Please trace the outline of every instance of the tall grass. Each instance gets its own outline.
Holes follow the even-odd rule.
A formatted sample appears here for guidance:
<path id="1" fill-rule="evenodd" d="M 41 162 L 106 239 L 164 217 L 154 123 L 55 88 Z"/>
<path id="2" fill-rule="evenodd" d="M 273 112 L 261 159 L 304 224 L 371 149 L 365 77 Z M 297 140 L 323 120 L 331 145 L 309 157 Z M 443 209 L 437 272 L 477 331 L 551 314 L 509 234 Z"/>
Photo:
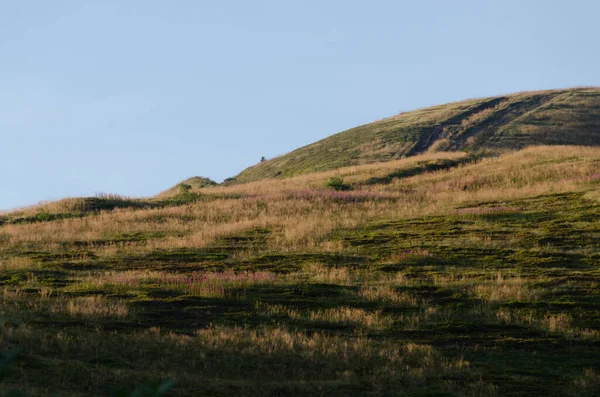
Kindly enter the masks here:
<path id="1" fill-rule="evenodd" d="M 462 260 L 470 250 L 493 251 L 493 255 L 519 255 L 513 248 L 523 236 L 504 233 L 528 213 L 527 204 L 505 202 L 560 192 L 583 192 L 586 200 L 595 200 L 600 149 L 573 147 L 537 147 L 453 168 L 393 180 L 386 184 L 366 184 L 370 178 L 386 176 L 433 159 L 459 158 L 465 154 L 436 153 L 387 163 L 359 166 L 293 178 L 202 188 L 216 198 L 174 207 L 113 209 L 87 217 L 0 226 L 0 317 L 0 344 L 19 348 L 29 361 L 17 368 L 24 384 L 31 385 L 32 395 L 50 395 L 52 390 L 82 392 L 81 379 L 91 379 L 83 391 L 106 391 L 106 384 L 174 378 L 184 391 L 249 395 L 266 388 L 274 395 L 295 389 L 307 396 L 334 390 L 363 390 L 376 396 L 392 389 L 408 395 L 423 388 L 466 396 L 493 396 L 497 391 L 481 373 L 498 382 L 496 373 L 472 367 L 462 356 L 467 351 L 475 359 L 498 344 L 508 349 L 511 342 L 497 333 L 500 326 L 507 326 L 511 338 L 522 328 L 524 345 L 534 336 L 557 343 L 562 340 L 593 347 L 600 337 L 593 321 L 563 310 L 575 294 L 544 304 L 555 291 L 550 282 L 559 282 L 562 289 L 579 287 L 593 273 L 570 270 L 569 277 L 556 281 L 557 268 L 505 266 L 478 261 L 475 267 Z M 590 244 L 570 247 L 568 252 L 558 248 L 534 246 L 534 250 L 580 258 L 581 252 L 596 253 L 591 230 Z M 355 190 L 339 193 L 323 187 L 331 176 L 342 176 Z M 591 369 L 575 380 L 582 391 L 595 387 L 597 368 Z M 439 219 L 449 223 L 427 233 L 425 245 L 418 235 L 423 228 L 435 228 Z M 368 245 L 385 232 L 392 241 L 372 248 Z M 570 226 L 587 222 L 576 214 L 564 222 Z M 492 238 L 483 227 L 493 223 L 499 232 Z M 591 291 L 597 286 L 592 278 L 586 284 Z M 366 245 L 352 245 L 354 236 Z"/>
<path id="2" fill-rule="evenodd" d="M 332 230 L 357 227 L 375 219 L 391 217 L 400 218 L 447 213 L 458 207 L 477 202 L 507 200 L 536 195 L 586 189 L 592 182 L 585 178 L 598 173 L 594 162 L 600 160 L 600 150 L 594 148 L 572 147 L 535 147 L 501 157 L 487 159 L 475 164 L 408 178 L 386 185 L 362 186 L 351 192 L 332 193 L 318 188 L 333 173 L 329 172 L 276 181 L 267 180 L 228 187 L 209 187 L 207 191 L 242 195 L 240 199 L 219 199 L 177 207 L 146 209 L 116 209 L 93 217 L 78 219 L 67 219 L 23 225 L 4 225 L 1 231 L 5 242 L 0 249 L 0 253 L 16 249 L 56 249 L 68 242 L 84 242 L 100 256 L 114 254 L 116 248 L 141 252 L 189 247 L 203 247 L 212 244 L 221 237 L 257 228 L 269 228 L 276 231 L 266 243 L 265 250 L 295 251 L 302 250 L 322 250 Z M 355 180 L 363 180 L 394 168 L 418 162 L 420 157 L 395 162 L 339 170 L 341 175 L 352 175 Z M 164 233 L 165 238 L 123 243 L 110 243 L 110 237 L 128 233 Z M 97 241 L 103 242 L 95 247 Z"/>

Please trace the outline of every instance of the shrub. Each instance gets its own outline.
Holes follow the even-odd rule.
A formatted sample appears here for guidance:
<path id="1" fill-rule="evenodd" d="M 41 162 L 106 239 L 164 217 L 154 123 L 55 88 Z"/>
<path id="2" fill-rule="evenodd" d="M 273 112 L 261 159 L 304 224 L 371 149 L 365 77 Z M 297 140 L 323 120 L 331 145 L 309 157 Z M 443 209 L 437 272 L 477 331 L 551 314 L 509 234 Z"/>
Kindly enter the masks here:
<path id="1" fill-rule="evenodd" d="M 188 184 L 182 183 L 178 185 L 180 186 L 179 187 L 180 193 L 178 194 L 184 195 L 190 193 L 192 186 Z"/>
<path id="2" fill-rule="evenodd" d="M 182 183 L 178 185 L 179 191 L 173 198 L 171 201 L 175 204 L 183 204 L 195 201 L 200 199 L 203 196 L 199 193 L 192 192 L 192 186 L 188 184 Z"/>
<path id="3" fill-rule="evenodd" d="M 352 190 L 352 186 L 349 184 L 345 183 L 343 179 L 339 177 L 333 177 L 329 179 L 329 181 L 324 185 L 327 187 L 335 189 L 333 190 L 341 191 L 345 191 Z"/>

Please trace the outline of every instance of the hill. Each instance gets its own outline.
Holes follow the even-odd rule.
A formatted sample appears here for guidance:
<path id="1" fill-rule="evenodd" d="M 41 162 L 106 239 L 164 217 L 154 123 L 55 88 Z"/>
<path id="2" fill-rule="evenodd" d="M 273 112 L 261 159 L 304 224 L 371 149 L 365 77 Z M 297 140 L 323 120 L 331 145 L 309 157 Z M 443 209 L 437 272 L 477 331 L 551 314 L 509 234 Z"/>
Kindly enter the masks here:
<path id="1" fill-rule="evenodd" d="M 198 193 L 201 189 L 211 186 L 217 185 L 217 182 L 205 177 L 195 176 L 187 179 L 164 191 L 157 195 L 155 198 L 160 199 L 165 199 L 173 197 L 177 195 L 181 192 L 181 185 L 186 185 L 190 186 L 190 192 Z"/>
<path id="2" fill-rule="evenodd" d="M 600 236 L 600 148 L 576 146 L 539 146 L 485 158 L 475 158 L 464 152 L 432 152 L 387 162 L 355 166 L 287 178 L 205 187 L 196 199 L 148 203 L 115 196 L 60 202 L 31 208 L 19 215 L 19 221 L 0 224 L 0 350 L 15 354 L 0 354 L 0 395 L 19 395 L 10 390 L 21 390 L 28 396 L 108 396 L 112 387 L 124 389 L 111 395 L 159 395 L 171 379 L 175 385 L 165 396 L 214 395 L 442 396 L 471 397 L 550 395 L 559 396 L 598 396 L 600 391 L 600 284 L 598 240 Z M 333 176 L 343 179 L 346 191 L 326 186 Z"/>
<path id="3" fill-rule="evenodd" d="M 296 150 L 287 154 L 258 164 L 243 171 L 235 179 L 240 182 L 276 177 L 286 177 L 335 169 L 346 166 L 383 162 L 431 151 L 463 150 L 500 152 L 506 150 L 517 150 L 532 145 L 600 145 L 600 88 L 575 88 L 558 90 L 530 92 L 457 102 L 404 113 L 342 132 Z"/>
<path id="4" fill-rule="evenodd" d="M 168 206 L 176 206 L 201 200 L 209 200 L 219 197 L 213 194 L 200 194 L 206 192 L 202 189 L 212 186 L 216 187 L 217 183 L 207 178 L 195 176 L 187 179 L 151 198 L 134 198 L 113 194 L 99 193 L 94 197 L 82 197 L 66 198 L 56 201 L 42 202 L 38 204 L 15 210 L 0 212 L 0 224 L 17 224 L 64 219 L 85 217 L 89 215 L 119 209 L 127 209 L 156 208 Z"/>

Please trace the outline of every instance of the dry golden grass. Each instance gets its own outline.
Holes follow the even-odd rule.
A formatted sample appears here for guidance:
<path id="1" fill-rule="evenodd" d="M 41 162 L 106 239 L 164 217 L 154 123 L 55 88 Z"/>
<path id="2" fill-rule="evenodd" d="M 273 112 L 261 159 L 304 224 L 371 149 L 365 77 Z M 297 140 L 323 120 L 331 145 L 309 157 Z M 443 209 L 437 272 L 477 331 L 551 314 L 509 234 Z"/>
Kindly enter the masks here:
<path id="1" fill-rule="evenodd" d="M 600 331 L 596 329 L 590 329 L 578 327 L 573 325 L 573 317 L 567 313 L 547 313 L 540 315 L 532 310 L 510 310 L 506 308 L 502 308 L 496 312 L 496 318 L 505 324 L 512 324 L 523 325 L 554 333 L 561 334 L 569 338 L 574 338 L 594 340 L 600 340 Z"/>
<path id="2" fill-rule="evenodd" d="M 399 321 L 405 329 L 414 330 L 418 330 L 422 323 L 426 323 L 437 317 L 446 315 L 436 307 L 432 306 L 430 307 L 426 307 L 422 309 L 417 313 L 411 314 L 406 314 L 402 313 L 400 316 Z"/>
<path id="3" fill-rule="evenodd" d="M 299 320 L 324 323 L 330 323 L 340 325 L 349 325 L 366 329 L 384 329 L 390 327 L 394 322 L 390 316 L 382 314 L 381 310 L 371 312 L 358 308 L 346 307 L 342 307 L 312 311 L 305 311 L 288 307 L 281 305 L 273 305 L 258 303 L 257 308 L 261 310 L 265 315 L 272 316 L 285 316 L 294 320 Z"/>
<path id="4" fill-rule="evenodd" d="M 569 314 L 565 313 L 551 314 L 547 313 L 541 321 L 541 325 L 549 331 L 552 332 L 556 332 L 569 333 L 572 329 L 572 318 Z"/>
<path id="5" fill-rule="evenodd" d="M 100 256 L 112 256 L 118 251 L 148 252 L 157 249 L 203 247 L 213 243 L 222 236 L 239 233 L 250 229 L 267 227 L 277 231 L 268 241 L 265 250 L 296 251 L 300 250 L 331 251 L 336 249 L 336 245 L 325 238 L 333 230 L 360 226 L 372 220 L 390 217 L 399 218 L 448 213 L 458 206 L 483 201 L 499 201 L 544 194 L 589 189 L 590 180 L 597 172 L 597 163 L 600 159 L 600 149 L 583 147 L 557 147 L 535 147 L 497 158 L 489 158 L 472 165 L 411 177 L 386 185 L 363 186 L 353 191 L 336 193 L 322 189 L 323 183 L 333 175 L 342 175 L 350 181 L 362 181 L 374 176 L 380 176 L 425 159 L 459 157 L 464 154 L 435 153 L 388 163 L 362 166 L 280 180 L 266 180 L 227 187 L 219 186 L 204 189 L 208 192 L 242 195 L 240 199 L 220 199 L 177 207 L 146 209 L 118 209 L 79 219 L 68 219 L 22 225 L 5 225 L 2 230 L 2 244 L 0 253 L 13 249 L 39 250 L 44 249 L 60 250 L 61 243 L 77 241 L 88 243 L 91 251 Z M 168 237 L 143 241 L 94 245 L 96 241 L 128 233 L 163 233 Z"/>
<path id="6" fill-rule="evenodd" d="M 584 198 L 591 200 L 600 201 L 600 189 L 595 189 L 588 192 L 584 195 Z"/>
<path id="7" fill-rule="evenodd" d="M 362 287 L 359 291 L 358 295 L 368 301 L 375 302 L 380 302 L 391 303 L 402 306 L 413 307 L 417 307 L 423 304 L 424 302 L 416 297 L 408 293 L 398 291 L 393 287 L 389 285 L 379 285 L 377 286 L 368 286 Z"/>
<path id="8" fill-rule="evenodd" d="M 128 305 L 123 302 L 116 300 L 104 298 L 100 296 L 90 296 L 68 299 L 63 302 L 59 300 L 55 302 L 51 309 L 51 313 L 64 313 L 75 318 L 94 319 L 123 319 L 129 317 L 130 311 Z"/>
<path id="9" fill-rule="evenodd" d="M 126 333 L 96 331 L 91 338 L 71 334 L 64 330 L 41 332 L 28 325 L 17 326 L 1 324 L 0 344 L 19 342 L 24 354 L 50 354 L 63 356 L 85 356 L 97 362 L 123 356 L 131 366 L 145 364 L 135 372 L 121 368 L 109 373 L 95 373 L 87 387 L 104 388 L 107 381 L 114 382 L 123 376 L 134 375 L 148 379 L 147 372 L 173 377 L 177 376 L 179 386 L 187 390 L 205 386 L 209 383 L 222 386 L 224 380 L 233 380 L 237 386 L 255 384 L 262 390 L 268 385 L 279 387 L 286 382 L 290 371 L 294 371 L 294 379 L 298 379 L 301 387 L 318 376 L 317 385 L 352 384 L 357 379 L 374 383 L 384 388 L 393 379 L 400 389 L 418 390 L 423 384 L 434 381 L 438 387 L 454 391 L 461 397 L 495 397 L 497 388 L 490 384 L 479 382 L 456 385 L 450 379 L 460 376 L 469 376 L 470 364 L 461 357 L 447 358 L 428 344 L 383 342 L 363 336 L 348 338 L 321 332 L 308 332 L 293 330 L 277 324 L 267 327 L 250 328 L 235 326 L 214 326 L 199 330 L 194 335 L 163 332 L 157 327 Z M 34 384 L 25 390 L 41 396 L 60 385 L 64 386 L 73 367 L 67 366 L 64 370 L 60 367 L 52 368 L 52 376 L 38 394 Z M 192 368 L 183 368 L 173 374 L 165 365 L 176 359 L 184 359 Z M 295 364 L 291 366 L 277 364 L 269 373 L 269 379 L 265 378 L 265 366 L 274 360 Z M 257 368 L 244 365 L 244 357 L 259 363 Z M 198 371 L 211 375 L 199 379 Z M 154 358 L 148 361 L 148 355 Z"/>
<path id="10" fill-rule="evenodd" d="M 586 198 L 596 199 L 600 149 L 577 147 L 537 147 L 468 165 L 406 178 L 384 185 L 368 185 L 359 183 L 413 166 L 426 158 L 447 158 L 445 153 L 288 179 L 255 182 L 242 185 L 205 188 L 204 192 L 228 196 L 176 207 L 119 209 L 78 218 L 28 224 L 4 224 L 0 230 L 0 271 L 12 272 L 0 294 L 0 316 L 11 319 L 24 317 L 26 323 L 37 325 L 41 320 L 79 324 L 91 333 L 100 324 L 136 324 L 119 337 L 124 346 L 139 337 L 144 349 L 156 342 L 193 349 L 200 356 L 206 351 L 237 357 L 237 353 L 284 356 L 286 364 L 299 357 L 321 363 L 335 360 L 335 372 L 349 360 L 383 360 L 387 365 L 362 365 L 383 376 L 406 375 L 425 383 L 431 372 L 449 373 L 468 366 L 463 361 L 446 359 L 427 346 L 392 343 L 406 335 L 426 335 L 435 327 L 440 334 L 456 325 L 475 323 L 477 332 L 487 325 L 510 324 L 552 339 L 595 343 L 600 337 L 591 320 L 573 314 L 539 311 L 539 302 L 553 292 L 554 286 L 542 288 L 553 269 L 543 268 L 534 274 L 515 267 L 484 263 L 480 266 L 462 265 L 456 255 L 444 255 L 444 249 L 516 246 L 517 236 L 493 240 L 482 227 L 505 217 L 518 222 L 521 204 L 502 204 L 508 200 L 560 192 L 587 192 Z M 427 215 L 447 215 L 442 219 L 466 229 L 442 241 L 411 241 L 422 229 L 397 230 L 410 237 L 396 246 L 393 240 L 380 251 L 351 243 L 393 219 L 420 218 Z M 1 336 L 30 354 L 92 348 L 82 342 L 80 347 L 50 326 L 43 330 L 7 325 Z M 173 307 L 174 314 L 184 302 L 191 311 L 227 324 L 190 334 L 198 325 L 181 330 L 176 321 L 140 334 L 137 321 L 146 321 L 150 314 L 164 315 L 164 308 Z M 170 259 L 168 250 L 177 249 L 195 259 L 196 252 L 224 252 L 224 260 Z M 355 190 L 347 192 L 330 191 L 322 186 L 332 175 L 340 175 L 355 185 Z M 257 241 L 246 244 L 241 233 L 259 228 L 269 229 Z M 573 281 L 558 280 L 562 292 L 581 286 L 584 272 Z M 225 269 L 246 269 L 249 264 L 275 272 L 233 272 Z M 97 349 L 118 345 L 96 337 Z M 535 247 L 527 252 L 551 252 L 552 247 Z M 229 326 L 234 324 L 260 324 L 256 329 Z M 297 252 L 303 255 L 283 255 L 272 262 L 272 254 Z M 596 247 L 589 243 L 580 249 L 596 253 Z M 489 388 L 470 395 L 494 395 Z M 148 267 L 154 270 L 128 270 L 131 261 L 136 268 Z M 243 238 L 234 244 L 222 237 Z M 69 273 L 60 280 L 53 278 L 61 273 Z M 215 244 L 209 250 L 194 250 Z M 333 253 L 338 255 L 311 255 L 315 253 Z M 593 291 L 592 281 L 584 287 Z M 469 302 L 463 306 L 448 302 Z M 365 229 L 343 231 L 368 225 Z M 195 274 L 190 268 L 204 269 Z M 163 346 L 160 355 L 170 351 Z M 503 274 L 493 277 L 498 268 Z M 576 270 L 566 269 L 571 277 Z"/>
<path id="11" fill-rule="evenodd" d="M 325 357 L 331 360 L 363 360 L 382 359 L 388 364 L 383 368 L 377 368 L 381 376 L 404 375 L 411 381 L 423 379 L 434 371 L 441 373 L 449 373 L 463 371 L 469 367 L 469 363 L 460 358 L 453 361 L 444 360 L 432 346 L 411 343 L 404 345 L 393 345 L 382 347 L 375 345 L 370 339 L 363 337 L 356 337 L 349 340 L 338 336 L 316 332 L 309 334 L 297 331 L 291 331 L 282 327 L 275 327 L 256 329 L 249 329 L 237 327 L 214 327 L 203 330 L 199 330 L 196 335 L 196 341 L 208 348 L 221 351 L 232 351 L 238 354 L 292 354 L 314 360 Z"/>
<path id="12" fill-rule="evenodd" d="M 70 197 L 55 201 L 42 201 L 37 204 L 9 211 L 0 211 L 0 215 L 10 215 L 13 217 L 26 217 L 33 216 L 40 213 L 54 214 L 69 213 L 81 213 L 88 210 L 88 200 L 91 198 L 75 197 Z M 94 198 L 102 200 L 137 203 L 143 203 L 140 199 L 120 195 L 112 193 L 97 193 Z"/>
<path id="13" fill-rule="evenodd" d="M 72 292 L 89 291 L 93 292 L 100 291 L 116 294 L 135 295 L 149 287 L 172 291 L 192 296 L 211 297 L 222 297 L 244 299 L 244 289 L 249 287 L 288 282 L 296 275 L 282 276 L 269 272 L 235 272 L 231 271 L 215 272 L 195 272 L 187 274 L 180 274 L 171 272 L 128 270 L 125 271 L 114 271 L 96 272 L 80 276 L 76 282 L 64 288 L 65 292 Z"/>
<path id="14" fill-rule="evenodd" d="M 407 259 L 414 259 L 430 257 L 431 253 L 424 249 L 411 249 L 413 250 L 397 251 L 385 256 L 382 259 L 382 263 L 391 264 L 396 264 L 401 262 Z"/>
<path id="15" fill-rule="evenodd" d="M 89 250 L 101 257 L 109 257 L 123 251 L 142 253 L 158 249 L 201 247 L 211 244 L 220 237 L 259 227 L 269 227 L 276 231 L 265 246 L 264 250 L 295 251 L 299 250 L 334 251 L 342 249 L 341 242 L 329 242 L 326 237 L 331 230 L 358 226 L 374 219 L 389 217 L 398 218 L 447 212 L 460 205 L 471 202 L 508 199 L 555 192 L 586 189 L 600 159 L 600 150 L 580 147 L 538 147 L 497 158 L 483 160 L 479 164 L 413 177 L 390 185 L 365 187 L 339 199 L 325 195 L 290 196 L 290 189 L 302 190 L 312 186 L 318 186 L 334 173 L 324 173 L 277 181 L 260 181 L 237 186 L 209 188 L 217 192 L 250 195 L 236 200 L 219 200 L 172 208 L 129 210 L 116 210 L 91 217 L 21 225 L 5 225 L 2 230 L 4 243 L 0 248 L 0 252 L 16 248 L 60 251 L 60 245 L 67 242 L 80 241 L 89 243 Z M 530 300 L 535 298 L 535 292 L 530 290 L 519 279 L 508 279 L 501 283 L 485 283 L 474 287 L 474 295 L 489 301 Z M 415 158 L 388 163 L 339 170 L 338 174 L 360 180 L 413 164 L 423 158 Z M 314 281 L 347 285 L 355 281 L 348 268 L 320 268 L 316 265 L 309 270 Z M 114 234 L 139 233 L 165 233 L 169 237 L 138 242 L 119 243 L 95 246 L 93 242 Z M 26 269 L 33 265 L 30 260 L 21 258 L 2 259 L 2 269 Z M 429 255 L 424 252 L 395 252 L 383 261 L 398 262 L 410 255 Z M 351 198 L 364 193 L 379 194 L 386 200 L 355 201 Z M 262 192 L 261 196 L 250 196 L 254 192 Z M 80 259 L 85 261 L 87 253 L 82 253 Z M 382 293 L 369 292 L 374 296 Z"/>
<path id="16" fill-rule="evenodd" d="M 593 368 L 584 368 L 583 375 L 574 381 L 575 386 L 579 389 L 589 389 L 600 386 L 600 374 L 596 372 Z"/>
<path id="17" fill-rule="evenodd" d="M 4 259 L 0 259 L 0 270 L 4 271 L 13 270 L 27 270 L 37 268 L 39 267 L 39 264 L 35 264 L 30 258 L 24 257 L 11 257 Z"/>
<path id="18" fill-rule="evenodd" d="M 52 289 L 41 286 L 36 286 L 37 293 L 30 292 L 34 289 L 31 284 L 26 286 L 12 287 L 5 286 L 0 292 L 0 315 L 13 315 L 20 312 L 24 315 L 30 316 L 36 313 L 44 313 L 55 318 L 63 316 L 89 320 L 122 319 L 129 318 L 132 313 L 127 303 L 119 299 L 100 296 L 84 296 L 71 298 L 61 293 L 55 293 Z"/>
<path id="19" fill-rule="evenodd" d="M 220 186 L 202 189 L 207 194 L 221 194 L 236 198 L 215 198 L 177 207 L 120 209 L 79 218 L 16 225 L 4 224 L 0 231 L 0 271 L 11 271 L 24 278 L 0 291 L 0 316 L 36 324 L 42 319 L 83 324 L 93 330 L 97 324 L 124 324 L 145 317 L 137 305 L 159 291 L 165 294 L 164 305 L 176 300 L 227 302 L 228 307 L 239 305 L 253 323 L 271 315 L 269 326 L 255 328 L 220 326 L 198 331 L 196 335 L 154 330 L 116 336 L 123 343 L 166 343 L 168 348 L 195 349 L 199 360 L 205 352 L 218 352 L 229 357 L 260 355 L 294 360 L 298 357 L 313 363 L 333 363 L 344 371 L 344 363 L 364 360 L 374 376 L 388 377 L 405 376 L 417 382 L 428 382 L 432 373 L 451 374 L 469 367 L 465 361 L 446 359 L 429 346 L 381 342 L 394 332 L 424 334 L 436 325 L 462 320 L 450 309 L 429 299 L 428 291 L 479 300 L 478 317 L 495 324 L 510 324 L 544 333 L 550 338 L 580 340 L 587 344 L 600 339 L 600 334 L 589 322 L 569 314 L 507 309 L 505 303 L 516 302 L 523 304 L 543 298 L 530 276 L 507 273 L 493 279 L 479 268 L 458 269 L 455 276 L 436 276 L 427 270 L 398 267 L 407 273 L 375 271 L 360 266 L 334 266 L 316 261 L 288 274 L 215 272 L 178 274 L 161 270 L 158 265 L 151 271 L 78 270 L 69 276 L 69 285 L 54 288 L 45 278 L 44 261 L 14 256 L 14 252 L 52 253 L 72 266 L 86 263 L 93 254 L 97 262 L 110 263 L 112 258 L 140 257 L 151 251 L 177 249 L 188 250 L 223 243 L 220 238 L 259 228 L 270 229 L 265 241 L 244 252 L 244 248 L 218 265 L 224 268 L 267 252 L 327 252 L 359 257 L 360 250 L 336 238 L 339 229 L 359 227 L 374 221 L 435 215 L 464 216 L 477 228 L 479 216 L 503 215 L 496 211 L 479 211 L 482 202 L 508 200 L 558 192 L 587 191 L 586 198 L 595 199 L 600 149 L 576 147 L 536 147 L 467 165 L 397 180 L 387 185 L 366 185 L 365 181 L 415 166 L 420 161 L 465 156 L 461 153 L 438 153 L 381 164 L 374 164 L 280 180 L 267 180 L 234 186 Z M 119 343 L 94 336 L 90 342 L 74 342 L 67 333 L 44 335 L 39 329 L 5 325 L 2 329 L 1 339 L 16 344 L 29 355 L 83 349 L 90 354 Z M 412 261 L 439 259 L 435 248 L 402 248 L 377 258 L 372 266 L 402 264 Z M 494 247 L 509 244 L 513 240 L 493 241 L 483 233 L 472 233 L 462 245 Z M 356 187 L 351 192 L 333 192 L 322 187 L 331 176 L 340 176 Z M 297 301 L 268 301 L 252 306 L 258 290 L 286 291 L 281 295 Z M 299 293 L 329 296 L 341 303 L 337 306 L 303 305 L 306 298 Z M 75 210 L 77 202 L 60 204 L 48 211 Z M 483 390 L 464 395 L 493 395 L 494 387 L 483 384 Z M 593 373 L 578 379 L 580 388 L 595 381 Z M 140 240 L 119 241 L 119 236 L 141 234 Z M 273 325 L 279 316 L 287 326 Z M 286 328 L 298 325 L 303 331 Z M 522 210 L 512 207 L 511 214 Z"/>
<path id="20" fill-rule="evenodd" d="M 317 263 L 313 263 L 305 265 L 305 270 L 312 282 L 341 285 L 351 285 L 357 280 L 357 275 L 353 274 L 347 267 L 332 267 Z"/>
<path id="21" fill-rule="evenodd" d="M 437 140 L 428 148 L 428 153 L 441 152 L 445 151 L 446 150 L 451 146 L 451 142 L 450 139 L 446 138 L 442 138 Z"/>
<path id="22" fill-rule="evenodd" d="M 527 286 L 517 283 L 506 283 L 504 284 L 480 284 L 473 287 L 474 294 L 479 298 L 487 301 L 494 302 L 521 301 L 529 301 L 534 299 L 537 297 L 535 291 L 530 290 Z"/>
<path id="23" fill-rule="evenodd" d="M 290 178 L 278 179 L 268 179 L 230 186 L 216 186 L 205 189 L 208 194 L 210 192 L 228 194 L 235 193 L 247 195 L 264 195 L 276 193 L 284 193 L 300 189 L 321 189 L 326 181 L 333 177 L 341 177 L 348 182 L 353 183 L 363 182 L 374 177 L 382 177 L 390 173 L 413 167 L 418 163 L 443 159 L 449 159 L 456 160 L 464 158 L 468 155 L 462 152 L 439 152 L 435 153 L 428 153 L 412 157 L 380 163 L 346 167 L 331 171 L 311 173 Z"/>
<path id="24" fill-rule="evenodd" d="M 474 284 L 471 288 L 475 296 L 476 296 L 480 299 L 490 302 L 530 301 L 534 300 L 539 297 L 539 291 L 532 289 L 527 285 L 526 281 L 520 277 L 506 278 L 499 273 L 496 279 L 486 283 L 471 283 Z"/>
<path id="25" fill-rule="evenodd" d="M 445 275 L 433 277 L 433 284 L 451 289 L 458 289 L 469 292 L 479 299 L 485 302 L 499 303 L 515 301 L 522 302 L 528 302 L 533 301 L 539 298 L 541 294 L 541 290 L 530 287 L 527 280 L 519 276 L 507 277 L 499 272 L 495 278 L 482 280 L 465 274 L 457 275 Z"/>

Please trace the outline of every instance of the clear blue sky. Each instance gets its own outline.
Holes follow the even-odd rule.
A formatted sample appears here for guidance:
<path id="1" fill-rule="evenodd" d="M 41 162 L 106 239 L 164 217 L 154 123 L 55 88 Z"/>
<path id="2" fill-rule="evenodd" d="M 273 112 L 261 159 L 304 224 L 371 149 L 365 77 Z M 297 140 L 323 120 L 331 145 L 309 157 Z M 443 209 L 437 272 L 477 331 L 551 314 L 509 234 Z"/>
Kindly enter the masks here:
<path id="1" fill-rule="evenodd" d="M 0 208 L 7 209 L 44 200 L 106 192 L 137 196 L 153 195 L 188 177 L 201 174 L 220 181 L 257 162 L 261 156 L 273 157 L 337 132 L 407 110 L 462 99 L 526 90 L 600 84 L 600 54 L 598 50 L 600 2 L 592 0 L 448 1 L 266 1 L 52 0 L 3 0 L 0 7 Z"/>

